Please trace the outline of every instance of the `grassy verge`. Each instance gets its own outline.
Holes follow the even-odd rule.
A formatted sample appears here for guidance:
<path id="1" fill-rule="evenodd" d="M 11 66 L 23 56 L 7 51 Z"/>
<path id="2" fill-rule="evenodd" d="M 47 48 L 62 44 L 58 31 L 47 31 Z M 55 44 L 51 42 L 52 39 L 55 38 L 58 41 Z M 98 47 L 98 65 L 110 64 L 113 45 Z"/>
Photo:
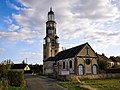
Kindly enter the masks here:
<path id="1" fill-rule="evenodd" d="M 70 82 L 58 82 L 58 84 L 68 89 L 69 90 L 120 90 L 120 78 L 116 78 L 118 79 L 104 79 L 90 80 L 83 80 L 81 81 L 85 83 L 79 84 L 75 83 L 77 84 Z"/>
<path id="2" fill-rule="evenodd" d="M 70 90 L 84 90 L 83 87 L 80 86 L 80 84 L 75 84 L 71 82 L 58 82 L 58 85 L 60 85 Z"/>
<path id="3" fill-rule="evenodd" d="M 120 90 L 120 78 L 118 79 L 105 79 L 91 80 L 85 80 L 85 84 L 86 84 L 92 87 L 97 89 L 98 90 Z"/>

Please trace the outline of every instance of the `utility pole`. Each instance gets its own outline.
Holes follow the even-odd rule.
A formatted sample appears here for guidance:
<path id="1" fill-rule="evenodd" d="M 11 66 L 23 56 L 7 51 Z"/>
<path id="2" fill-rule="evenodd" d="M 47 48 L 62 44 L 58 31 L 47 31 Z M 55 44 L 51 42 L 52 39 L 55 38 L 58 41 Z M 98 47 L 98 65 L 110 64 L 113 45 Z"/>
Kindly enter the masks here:
<path id="1" fill-rule="evenodd" d="M 27 57 L 26 59 L 26 65 L 27 63 Z"/>

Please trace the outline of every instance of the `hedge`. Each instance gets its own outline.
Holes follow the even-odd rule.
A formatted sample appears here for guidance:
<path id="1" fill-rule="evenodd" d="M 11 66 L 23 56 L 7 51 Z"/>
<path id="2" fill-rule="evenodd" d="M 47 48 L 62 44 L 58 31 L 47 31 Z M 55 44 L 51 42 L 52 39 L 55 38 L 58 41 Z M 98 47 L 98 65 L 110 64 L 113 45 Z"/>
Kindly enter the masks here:
<path id="1" fill-rule="evenodd" d="M 120 68 L 114 68 L 112 69 L 107 69 L 107 73 L 120 73 Z"/>
<path id="2" fill-rule="evenodd" d="M 9 71 L 8 74 L 8 82 L 10 86 L 14 86 L 19 87 L 23 85 L 24 85 L 24 72 L 22 71 Z"/>

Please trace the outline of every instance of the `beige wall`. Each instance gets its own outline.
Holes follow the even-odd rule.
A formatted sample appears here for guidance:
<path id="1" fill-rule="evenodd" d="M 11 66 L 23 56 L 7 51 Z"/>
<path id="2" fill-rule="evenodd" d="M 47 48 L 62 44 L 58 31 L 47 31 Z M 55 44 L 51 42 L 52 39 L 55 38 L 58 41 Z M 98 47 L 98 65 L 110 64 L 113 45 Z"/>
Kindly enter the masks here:
<path id="1" fill-rule="evenodd" d="M 77 70 L 76 74 L 79 74 L 79 68 L 78 67 L 80 64 L 83 65 L 84 69 L 84 74 L 92 74 L 93 73 L 93 69 L 92 71 L 94 63 L 95 65 L 99 65 L 97 63 L 97 57 L 95 53 L 91 48 L 91 47 L 88 46 L 90 45 L 86 45 L 78 54 L 77 57 L 76 61 L 77 60 L 76 64 L 77 62 L 77 67 L 75 68 L 77 68 L 76 72 Z M 86 57 L 87 55 L 90 60 L 90 64 L 88 66 L 86 63 Z M 88 56 L 87 53 L 86 47 L 90 48 L 88 50 Z"/>
<path id="2" fill-rule="evenodd" d="M 56 62 L 52 61 L 45 61 L 47 62 L 43 62 L 44 72 L 44 74 L 53 74 L 53 64 Z"/>

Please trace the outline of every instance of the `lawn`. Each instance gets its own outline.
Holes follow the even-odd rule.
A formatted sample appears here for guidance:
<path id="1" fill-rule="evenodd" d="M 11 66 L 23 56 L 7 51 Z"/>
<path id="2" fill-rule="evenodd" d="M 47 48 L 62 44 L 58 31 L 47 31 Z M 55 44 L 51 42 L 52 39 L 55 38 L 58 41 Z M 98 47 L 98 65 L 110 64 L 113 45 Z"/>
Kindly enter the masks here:
<path id="1" fill-rule="evenodd" d="M 68 89 L 69 90 L 120 90 L 120 78 L 118 79 L 104 79 L 90 80 L 83 80 L 81 81 L 85 83 L 80 84 L 76 84 L 71 82 L 59 82 L 58 84 Z"/>
<path id="2" fill-rule="evenodd" d="M 58 84 L 68 89 L 69 90 L 85 90 L 79 85 L 81 84 L 75 84 L 71 82 L 58 82 Z"/>
<path id="3" fill-rule="evenodd" d="M 85 84 L 97 89 L 98 90 L 120 90 L 120 78 L 118 79 L 105 79 L 91 80 L 85 80 Z"/>

